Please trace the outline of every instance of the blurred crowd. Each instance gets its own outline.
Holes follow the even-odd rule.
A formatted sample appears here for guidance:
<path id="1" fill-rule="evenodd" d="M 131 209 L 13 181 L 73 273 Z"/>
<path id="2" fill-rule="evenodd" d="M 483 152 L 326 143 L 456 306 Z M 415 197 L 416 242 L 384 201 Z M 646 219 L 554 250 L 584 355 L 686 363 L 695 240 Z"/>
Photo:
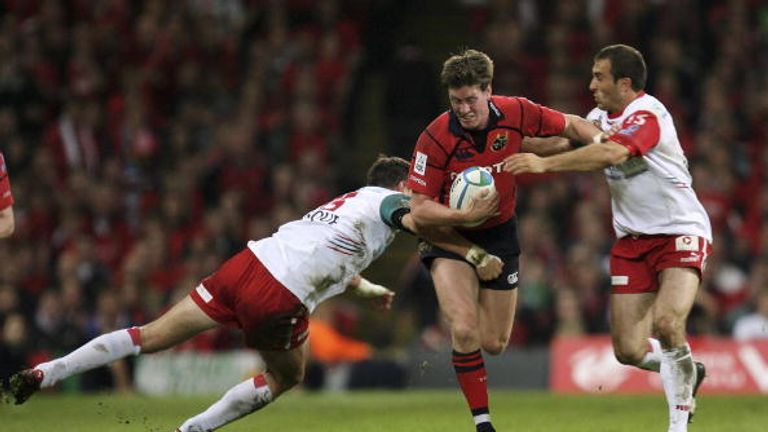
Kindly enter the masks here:
<path id="1" fill-rule="evenodd" d="M 359 21 L 353 9 L 340 10 L 338 1 L 186 1 L 182 2 L 113 0 L 0 0 L 0 149 L 5 155 L 16 202 L 16 234 L 0 244 L 0 320 L 4 329 L 3 343 L 29 363 L 70 350 L 99 333 L 149 321 L 186 293 L 249 239 L 269 235 L 275 226 L 329 200 L 336 193 L 330 154 L 343 134 L 341 118 L 360 53 Z M 214 336 L 194 340 L 201 349 L 235 344 L 231 338 Z"/>
<path id="2" fill-rule="evenodd" d="M 17 233 L 0 243 L 0 319 L 3 368 L 12 369 L 66 352 L 101 332 L 147 322 L 186 293 L 248 239 L 269 235 L 274 227 L 331 198 L 351 183 L 343 149 L 365 144 L 350 142 L 363 74 L 381 74 L 387 83 L 381 111 L 389 148 L 370 148 L 371 159 L 381 150 L 407 157 L 420 129 L 447 105 L 435 78 L 440 65 L 427 60 L 430 47 L 393 31 L 415 7 L 406 1 L 285 0 L 191 0 L 180 2 L 124 0 L 0 0 L 0 150 L 5 154 L 16 204 Z M 671 109 L 694 176 L 696 190 L 712 218 L 716 247 L 690 323 L 691 334 L 729 334 L 738 320 L 755 309 L 758 296 L 768 288 L 768 164 L 768 5 L 758 0 L 705 1 L 553 0 L 457 0 L 454 5 L 464 16 L 465 45 L 485 50 L 496 62 L 494 93 L 523 96 L 566 112 L 585 115 L 593 105 L 588 87 L 593 53 L 605 44 L 620 42 L 638 47 L 646 56 L 650 72 L 648 89 Z M 522 248 L 520 303 L 513 345 L 545 344 L 556 335 L 606 332 L 607 256 L 613 240 L 608 193 L 601 173 L 522 178 L 518 213 Z M 398 305 L 419 316 L 415 322 L 430 347 L 440 343 L 439 315 L 422 267 L 409 264 L 402 273 L 400 291 L 416 300 Z M 191 341 L 198 350 L 234 347 L 240 343 L 224 330 Z"/>

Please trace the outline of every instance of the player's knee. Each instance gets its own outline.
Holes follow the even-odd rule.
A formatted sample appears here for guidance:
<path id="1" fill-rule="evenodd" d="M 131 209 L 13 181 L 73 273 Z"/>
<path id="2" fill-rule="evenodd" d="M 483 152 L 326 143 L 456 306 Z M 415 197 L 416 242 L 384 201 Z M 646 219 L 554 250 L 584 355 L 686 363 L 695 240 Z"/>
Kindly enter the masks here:
<path id="1" fill-rule="evenodd" d="M 655 318 L 653 326 L 654 332 L 662 342 L 661 343 L 674 341 L 684 334 L 684 320 L 672 314 L 666 313 L 668 314 L 661 314 Z"/>
<path id="2" fill-rule="evenodd" d="M 478 341 L 479 337 L 478 332 L 476 326 L 465 323 L 454 323 L 451 327 L 451 331 L 453 340 L 460 346 L 471 345 L 476 345 Z"/>
<path id="3" fill-rule="evenodd" d="M 482 346 L 484 351 L 491 355 L 498 355 L 502 353 L 506 350 L 509 341 L 509 337 L 501 337 L 484 341 Z"/>
<path id="4" fill-rule="evenodd" d="M 284 392 L 296 386 L 304 380 L 305 372 L 305 368 L 292 368 L 289 370 L 284 370 L 278 371 L 274 370 L 270 370 L 270 372 L 280 386 L 280 393 Z"/>
<path id="5" fill-rule="evenodd" d="M 635 365 L 639 364 L 642 360 L 645 354 L 643 350 L 628 346 L 620 346 L 614 346 L 614 354 L 616 358 L 621 364 L 628 365 Z"/>

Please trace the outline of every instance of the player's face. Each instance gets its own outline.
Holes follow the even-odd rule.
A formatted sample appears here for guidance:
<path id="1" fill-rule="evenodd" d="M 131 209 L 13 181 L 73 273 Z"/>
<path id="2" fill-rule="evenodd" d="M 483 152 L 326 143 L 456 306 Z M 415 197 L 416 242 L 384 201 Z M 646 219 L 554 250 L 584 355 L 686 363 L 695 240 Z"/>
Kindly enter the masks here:
<path id="1" fill-rule="evenodd" d="M 592 77 L 589 88 L 593 95 L 597 107 L 608 112 L 615 112 L 620 111 L 621 103 L 618 84 L 611 73 L 611 64 L 609 59 L 600 59 L 595 61 L 592 70 Z"/>
<path id="2" fill-rule="evenodd" d="M 456 88 L 449 88 L 448 93 L 450 103 L 452 111 L 456 114 L 462 127 L 471 130 L 481 130 L 487 126 L 489 115 L 489 108 L 488 104 L 491 96 L 491 85 L 487 86 L 485 90 L 481 90 L 480 85 L 473 85 Z"/>

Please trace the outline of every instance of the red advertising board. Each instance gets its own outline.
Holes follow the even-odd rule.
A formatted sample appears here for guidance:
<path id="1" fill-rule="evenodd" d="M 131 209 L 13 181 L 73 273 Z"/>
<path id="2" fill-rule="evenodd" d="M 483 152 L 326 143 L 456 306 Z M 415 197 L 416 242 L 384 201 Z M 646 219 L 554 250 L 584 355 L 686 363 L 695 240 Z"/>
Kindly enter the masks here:
<path id="1" fill-rule="evenodd" d="M 573 393 L 657 393 L 662 391 L 659 374 L 620 364 L 614 357 L 610 337 L 605 336 L 557 338 L 552 344 L 550 371 L 550 387 L 554 392 Z M 768 394 L 768 341 L 738 342 L 731 339 L 702 337 L 689 339 L 694 355 L 695 360 L 703 362 L 707 368 L 707 377 L 699 392 L 714 394 Z"/>

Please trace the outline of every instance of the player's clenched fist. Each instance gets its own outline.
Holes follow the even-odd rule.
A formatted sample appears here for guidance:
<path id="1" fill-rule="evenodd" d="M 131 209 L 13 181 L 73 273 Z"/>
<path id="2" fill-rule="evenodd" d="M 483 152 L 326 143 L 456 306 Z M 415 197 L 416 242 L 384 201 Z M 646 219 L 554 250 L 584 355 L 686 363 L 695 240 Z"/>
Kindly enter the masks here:
<path id="1" fill-rule="evenodd" d="M 492 280 L 498 278 L 503 269 L 504 262 L 498 257 L 477 246 L 473 246 L 466 254 L 465 259 L 474 266 L 477 274 L 480 280 L 485 281 Z"/>
<path id="2" fill-rule="evenodd" d="M 476 271 L 480 280 L 484 281 L 496 279 L 502 272 L 504 263 L 500 258 L 489 253 L 476 267 Z"/>

